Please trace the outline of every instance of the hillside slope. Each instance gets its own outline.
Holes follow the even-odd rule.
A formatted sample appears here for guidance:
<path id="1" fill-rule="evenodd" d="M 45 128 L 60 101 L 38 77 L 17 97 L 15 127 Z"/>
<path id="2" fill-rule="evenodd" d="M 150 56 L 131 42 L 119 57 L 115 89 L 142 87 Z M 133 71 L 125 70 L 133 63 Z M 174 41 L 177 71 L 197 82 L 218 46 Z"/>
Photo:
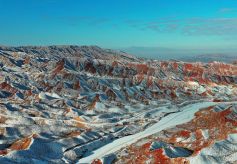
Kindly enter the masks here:
<path id="1" fill-rule="evenodd" d="M 218 62 L 206 63 L 191 63 L 172 61 L 166 61 L 146 60 L 132 56 L 122 52 L 107 50 L 94 46 L 51 46 L 47 47 L 0 47 L 0 135 L 1 139 L 0 148 L 0 163 L 36 163 L 40 162 L 51 163 L 72 163 L 84 161 L 98 163 L 102 162 L 133 163 L 146 161 L 152 163 L 164 159 L 160 162 L 182 162 L 195 160 L 218 162 L 236 161 L 236 158 L 226 158 L 225 151 L 221 157 L 215 153 L 221 150 L 220 144 L 235 143 L 236 109 L 235 102 L 237 98 L 237 66 Z M 96 154 L 96 150 L 102 150 L 106 147 L 118 146 L 121 141 L 125 142 L 109 153 Z M 235 151 L 232 144 L 231 149 L 232 154 L 227 154 L 234 157 Z M 131 143 L 127 141 L 128 137 L 133 138 Z M 205 126 L 201 122 L 206 122 Z"/>

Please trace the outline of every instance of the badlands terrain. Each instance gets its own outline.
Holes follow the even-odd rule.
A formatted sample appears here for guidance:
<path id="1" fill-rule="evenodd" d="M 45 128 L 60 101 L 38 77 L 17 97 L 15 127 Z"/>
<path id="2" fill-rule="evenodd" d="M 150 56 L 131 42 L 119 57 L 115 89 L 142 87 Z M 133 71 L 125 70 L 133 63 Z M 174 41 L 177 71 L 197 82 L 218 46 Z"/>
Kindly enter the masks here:
<path id="1" fill-rule="evenodd" d="M 167 164 L 172 163 L 237 163 L 237 65 L 218 62 L 201 63 L 195 62 L 145 60 L 122 52 L 104 49 L 94 46 L 64 46 L 32 47 L 0 47 L 0 163 L 6 164 L 19 163 L 29 164 L 40 163 L 91 163 L 95 164 L 126 163 L 130 164 L 155 163 Z"/>

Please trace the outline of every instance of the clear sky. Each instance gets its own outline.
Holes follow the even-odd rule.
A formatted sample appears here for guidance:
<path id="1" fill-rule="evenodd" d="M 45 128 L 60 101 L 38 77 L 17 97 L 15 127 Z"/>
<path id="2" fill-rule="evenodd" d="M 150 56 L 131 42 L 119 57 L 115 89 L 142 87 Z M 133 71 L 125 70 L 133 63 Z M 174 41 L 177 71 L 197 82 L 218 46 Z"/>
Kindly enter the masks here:
<path id="1" fill-rule="evenodd" d="M 0 0 L 0 45 L 65 45 L 69 44 L 78 45 L 96 45 L 108 48 L 147 47 L 159 48 L 178 49 L 235 49 L 237 46 L 237 0 Z"/>

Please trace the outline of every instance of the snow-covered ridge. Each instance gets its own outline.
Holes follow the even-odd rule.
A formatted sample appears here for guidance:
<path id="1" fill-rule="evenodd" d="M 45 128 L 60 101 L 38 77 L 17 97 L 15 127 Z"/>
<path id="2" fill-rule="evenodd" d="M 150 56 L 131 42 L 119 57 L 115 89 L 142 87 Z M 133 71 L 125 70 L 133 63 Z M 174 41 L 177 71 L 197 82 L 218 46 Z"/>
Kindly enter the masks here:
<path id="1" fill-rule="evenodd" d="M 122 148 L 132 144 L 141 139 L 151 135 L 159 132 L 170 127 L 187 122 L 193 118 L 195 112 L 202 108 L 208 107 L 215 104 L 214 102 L 204 102 L 200 103 L 192 104 L 180 109 L 180 111 L 169 115 L 163 118 L 157 123 L 143 131 L 139 133 L 121 138 L 121 139 L 116 140 L 90 153 L 93 154 L 81 159 L 78 163 L 90 163 L 95 159 L 101 158 L 106 156 L 107 155 L 114 153 Z"/>
<path id="2" fill-rule="evenodd" d="M 220 102 L 235 101 L 237 93 L 237 69 L 236 65 L 215 62 L 206 64 L 202 63 L 190 63 L 174 61 L 166 61 L 146 60 L 124 53 L 100 48 L 96 46 L 51 46 L 47 47 L 0 47 L 0 133 L 1 137 L 0 150 L 0 163 L 14 162 L 31 163 L 43 162 L 60 163 L 74 163 L 90 154 L 99 150 L 113 141 L 119 141 L 136 135 L 140 139 L 164 130 L 174 124 L 168 120 L 163 127 L 157 128 L 165 120 L 179 113 L 184 112 L 178 120 L 184 117 L 189 111 L 183 110 L 196 103 L 204 102 L 215 103 Z M 203 130 L 203 134 L 208 137 L 207 132 Z"/>

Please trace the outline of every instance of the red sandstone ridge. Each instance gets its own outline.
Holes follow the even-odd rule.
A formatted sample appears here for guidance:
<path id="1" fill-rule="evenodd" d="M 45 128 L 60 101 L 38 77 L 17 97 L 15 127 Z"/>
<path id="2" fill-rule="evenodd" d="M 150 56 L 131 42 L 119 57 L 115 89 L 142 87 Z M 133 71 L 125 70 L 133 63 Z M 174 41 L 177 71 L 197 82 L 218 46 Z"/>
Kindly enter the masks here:
<path id="1" fill-rule="evenodd" d="M 37 162 L 42 163 L 46 162 L 53 163 L 190 163 L 194 160 L 212 163 L 217 159 L 221 163 L 232 163 L 237 161 L 235 152 L 237 139 L 235 130 L 236 124 L 237 78 L 237 65 L 218 62 L 205 63 L 194 62 L 146 60 L 119 51 L 107 50 L 94 46 L 50 46 L 48 47 L 0 47 L 0 123 L 1 153 L 0 163 L 33 163 Z M 228 147 L 228 154 L 221 148 Z"/>
<path id="2" fill-rule="evenodd" d="M 34 138 L 38 137 L 37 136 L 36 134 L 32 134 L 32 135 L 26 137 L 18 140 L 12 143 L 10 147 L 6 149 L 2 150 L 0 150 L 0 155 L 4 155 L 3 156 L 8 154 L 9 152 L 14 151 L 24 150 L 29 149 L 31 144 L 32 144 Z"/>
<path id="3" fill-rule="evenodd" d="M 215 111 L 218 110 L 218 106 L 210 106 L 199 111 L 195 113 L 195 117 L 191 121 L 184 124 L 178 125 L 174 128 L 166 130 L 160 133 L 163 135 L 159 135 L 150 136 L 137 142 L 137 143 L 130 146 L 126 149 L 126 155 L 118 158 L 119 161 L 123 161 L 123 163 L 146 163 L 146 161 L 151 161 L 151 163 L 159 163 L 163 164 L 170 163 L 190 163 L 189 158 L 183 157 L 171 158 L 164 152 L 164 148 L 155 149 L 151 151 L 152 143 L 157 142 L 163 142 L 180 148 L 184 148 L 191 151 L 190 157 L 198 156 L 201 151 L 206 148 L 211 147 L 216 143 L 214 142 L 226 140 L 229 134 L 237 134 L 236 128 L 237 122 L 236 118 L 235 107 L 228 106 L 220 111 Z M 160 137 L 154 137 L 158 136 Z"/>

